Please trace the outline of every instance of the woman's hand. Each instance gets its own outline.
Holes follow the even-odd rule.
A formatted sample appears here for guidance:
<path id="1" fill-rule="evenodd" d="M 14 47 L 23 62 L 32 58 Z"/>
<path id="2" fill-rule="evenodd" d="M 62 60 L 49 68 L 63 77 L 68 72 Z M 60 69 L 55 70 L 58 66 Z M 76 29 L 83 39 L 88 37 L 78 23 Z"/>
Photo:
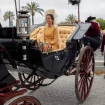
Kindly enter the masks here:
<path id="1" fill-rule="evenodd" d="M 104 54 L 104 52 L 101 52 L 102 57 Z"/>

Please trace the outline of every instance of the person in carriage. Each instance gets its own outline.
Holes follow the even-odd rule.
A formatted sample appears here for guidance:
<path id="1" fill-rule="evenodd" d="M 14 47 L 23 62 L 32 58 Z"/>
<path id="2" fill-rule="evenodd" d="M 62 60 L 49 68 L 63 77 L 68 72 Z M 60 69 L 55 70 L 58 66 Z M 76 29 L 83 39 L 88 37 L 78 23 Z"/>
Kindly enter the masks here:
<path id="1" fill-rule="evenodd" d="M 91 23 L 91 26 L 85 34 L 87 36 L 84 37 L 84 41 L 86 42 L 83 42 L 87 44 L 88 42 L 93 49 L 94 51 L 98 50 L 96 49 L 99 48 L 101 44 L 101 40 L 100 35 L 101 37 L 101 31 L 98 23 L 95 21 L 96 17 L 89 16 L 85 22 Z"/>
<path id="2" fill-rule="evenodd" d="M 54 14 L 55 16 L 55 11 L 53 10 L 47 10 L 45 14 L 46 16 L 45 15 L 46 20 L 46 24 L 43 29 L 43 33 L 42 31 L 43 35 L 38 39 L 40 40 L 36 40 L 40 43 L 38 43 L 38 47 L 42 50 L 40 51 L 46 51 L 44 52 L 49 51 L 53 51 L 58 49 L 58 32 L 57 25 L 55 25 L 55 18 Z M 32 36 L 36 36 L 34 35 L 38 33 L 34 33 L 30 35 L 30 39 L 34 37 Z M 37 36 L 38 38 L 38 35 Z"/>
<path id="3" fill-rule="evenodd" d="M 46 16 L 46 20 L 47 24 L 44 30 L 44 39 L 45 43 L 50 43 L 52 47 L 52 50 L 54 50 L 58 49 L 58 42 L 57 44 L 58 40 L 58 32 L 54 25 L 54 16 L 51 14 L 47 14 Z"/>

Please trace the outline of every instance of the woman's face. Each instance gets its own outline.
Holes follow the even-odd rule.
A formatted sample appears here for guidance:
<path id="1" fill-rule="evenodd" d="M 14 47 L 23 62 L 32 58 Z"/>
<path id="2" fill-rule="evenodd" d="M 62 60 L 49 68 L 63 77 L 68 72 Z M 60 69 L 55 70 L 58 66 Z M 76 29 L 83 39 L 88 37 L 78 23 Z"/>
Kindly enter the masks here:
<path id="1" fill-rule="evenodd" d="M 53 21 L 49 15 L 46 16 L 46 21 L 48 24 L 52 24 L 53 22 Z"/>

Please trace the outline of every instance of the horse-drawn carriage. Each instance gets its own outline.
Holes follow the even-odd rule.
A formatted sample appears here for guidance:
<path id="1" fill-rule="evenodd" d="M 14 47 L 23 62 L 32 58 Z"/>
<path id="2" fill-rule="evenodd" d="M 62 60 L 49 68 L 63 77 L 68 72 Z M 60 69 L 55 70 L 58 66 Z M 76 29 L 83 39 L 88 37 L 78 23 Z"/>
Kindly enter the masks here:
<path id="1" fill-rule="evenodd" d="M 36 36 L 37 36 L 36 40 L 32 40 L 32 38 L 36 38 L 35 37 L 31 37 L 31 39 L 26 39 L 26 45 L 27 49 L 26 52 L 27 56 L 27 60 L 23 60 L 22 53 L 22 40 L 17 37 L 16 29 L 15 27 L 11 28 L 1 28 L 1 32 L 2 32 L 0 40 L 2 49 L 1 58 L 4 62 L 6 67 L 10 70 L 14 70 L 18 72 L 19 78 L 21 82 L 21 84 L 16 86 L 18 89 L 22 87 L 32 90 L 34 90 L 41 86 L 45 86 L 50 84 L 59 77 L 63 75 L 69 76 L 70 75 L 75 75 L 75 91 L 77 98 L 80 102 L 84 102 L 88 96 L 89 93 L 93 82 L 94 74 L 94 54 L 93 49 L 89 46 L 88 42 L 84 47 L 84 35 L 90 26 L 90 24 L 88 23 L 79 23 L 81 24 L 73 25 L 58 25 L 58 28 L 60 40 L 59 49 L 54 51 L 48 52 L 41 52 L 37 45 L 37 40 L 39 40 L 41 35 L 41 30 L 43 29 L 43 25 L 39 26 L 36 26 L 34 30 L 30 33 L 37 32 Z M 44 80 L 48 78 L 53 80 L 52 82 L 47 84 L 43 84 Z M 7 38 L 6 34 L 8 34 L 9 33 L 9 38 Z"/>
<path id="2" fill-rule="evenodd" d="M 58 33 L 59 39 L 58 43 L 59 47 L 58 49 L 52 51 L 46 52 L 41 51 L 38 45 L 38 43 L 42 41 L 43 32 L 44 24 L 38 25 L 31 30 L 30 35 L 26 40 L 26 38 L 28 34 L 24 35 L 26 34 L 21 33 L 23 31 L 25 32 L 25 29 L 23 30 L 21 28 L 26 28 L 27 32 L 28 32 L 28 27 L 24 26 L 26 27 L 21 26 L 8 28 L 9 27 L 0 28 L 0 105 L 2 104 L 3 105 L 7 100 L 19 95 L 23 94 L 26 90 L 27 89 L 32 90 L 38 89 L 41 86 L 47 86 L 54 82 L 57 78 L 62 76 L 63 75 L 67 76 L 71 75 L 75 75 L 75 90 L 76 96 L 79 102 L 84 102 L 87 98 L 91 89 L 93 81 L 94 75 L 94 53 L 93 49 L 89 46 L 89 43 L 84 42 L 84 36 L 86 32 L 91 25 L 92 24 L 86 23 L 79 23 L 81 24 L 73 25 L 58 25 Z M 20 98 L 11 103 L 10 105 L 34 105 L 40 105 L 39 101 L 33 97 L 31 96 L 24 96 Z M 16 22 L 21 23 L 20 21 L 24 18 L 26 18 L 25 22 L 29 16 L 25 14 L 26 15 L 23 14 L 28 12 L 21 11 L 18 16 L 18 18 L 23 18 Z M 18 72 L 18 76 L 20 80 L 20 84 L 8 71 L 9 70 Z M 69 0 L 70 3 L 77 4 L 81 1 L 79 0 Z M 49 83 L 44 83 L 45 78 L 46 79 L 54 79 Z M 20 38 L 17 34 L 18 30 L 22 31 L 20 33 Z M 15 85 L 17 89 L 12 89 Z M 26 89 L 24 89 L 17 91 L 21 88 L 26 88 Z M 28 23 L 30 21 L 27 21 L 27 25 Z"/>

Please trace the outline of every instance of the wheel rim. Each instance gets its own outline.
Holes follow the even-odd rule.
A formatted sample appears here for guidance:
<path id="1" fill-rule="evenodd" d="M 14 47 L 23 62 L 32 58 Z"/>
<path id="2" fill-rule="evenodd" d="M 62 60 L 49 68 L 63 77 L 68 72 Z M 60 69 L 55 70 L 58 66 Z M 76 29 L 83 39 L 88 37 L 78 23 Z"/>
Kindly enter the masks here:
<path id="1" fill-rule="evenodd" d="M 76 73 L 75 78 L 75 86 L 77 99 L 81 102 L 84 102 L 87 98 L 91 89 L 94 77 L 94 54 L 92 49 L 90 48 L 92 47 L 87 46 L 89 47 L 85 47 L 83 51 L 82 51 L 78 61 Z"/>
<path id="2" fill-rule="evenodd" d="M 22 97 L 21 97 L 15 100 L 8 105 L 41 105 L 39 101 L 35 98 L 31 96 L 24 96 Z"/>
<path id="3" fill-rule="evenodd" d="M 23 87 L 24 87 L 30 90 L 34 90 L 40 87 L 41 84 L 43 83 L 44 79 L 38 76 L 34 75 L 32 75 L 27 82 L 26 81 L 24 85 L 23 83 Z M 22 84 L 27 78 L 28 76 L 28 74 L 22 73 L 18 73 L 19 78 Z"/>

